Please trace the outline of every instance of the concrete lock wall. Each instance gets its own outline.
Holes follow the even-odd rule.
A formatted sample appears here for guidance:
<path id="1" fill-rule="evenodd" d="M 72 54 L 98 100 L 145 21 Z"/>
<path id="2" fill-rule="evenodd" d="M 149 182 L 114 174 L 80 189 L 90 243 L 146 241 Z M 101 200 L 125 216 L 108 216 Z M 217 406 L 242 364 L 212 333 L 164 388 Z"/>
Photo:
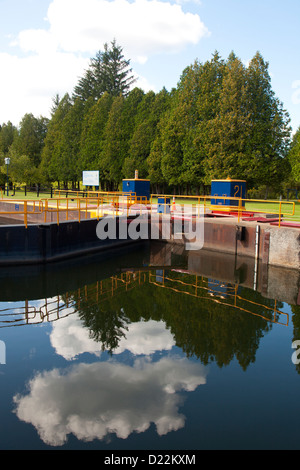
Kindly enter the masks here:
<path id="1" fill-rule="evenodd" d="M 300 232 L 298 228 L 272 226 L 265 224 L 258 224 L 254 222 L 244 222 L 239 223 L 235 220 L 231 219 L 210 219 L 204 219 L 204 240 L 203 249 L 242 256 L 256 257 L 261 260 L 263 264 L 268 265 L 300 270 Z M 180 243 L 173 237 L 169 242 L 176 243 Z"/>
<path id="2" fill-rule="evenodd" d="M 36 224 L 28 225 L 28 229 L 21 225 L 0 225 L 0 264 L 23 264 L 45 262 L 97 251 L 109 247 L 111 248 L 130 243 L 136 243 L 142 240 L 122 239 L 118 238 L 120 218 L 116 217 L 117 231 L 116 239 L 99 240 L 96 233 L 97 219 L 91 219 L 79 221 L 67 221 L 59 223 Z M 204 243 L 202 248 L 209 251 L 214 251 L 259 259 L 264 265 L 276 266 L 300 270 L 300 230 L 289 227 L 277 227 L 266 224 L 248 223 L 237 223 L 235 219 L 217 219 L 203 218 Z M 174 220 L 167 218 L 161 213 L 156 219 L 156 231 L 161 239 L 163 232 L 162 227 L 166 222 L 171 225 L 169 231 L 170 236 L 162 241 L 169 243 L 185 245 L 184 229 L 182 225 L 182 238 L 176 238 L 174 232 Z M 129 224 L 136 216 L 132 216 L 127 219 L 122 218 L 122 223 Z M 151 236 L 152 231 L 149 225 L 148 230 L 148 241 Z M 150 219 L 143 222 L 150 224 Z M 178 220 L 175 227 L 178 229 Z"/>
<path id="3" fill-rule="evenodd" d="M 76 221 L 61 222 L 59 225 L 55 223 L 35 225 L 30 225 L 26 228 L 22 225 L 10 225 L 0 226 L 0 265 L 19 264 L 32 264 L 63 259 L 66 258 L 94 252 L 109 248 L 121 246 L 134 242 L 130 239 L 123 240 L 111 239 L 100 240 L 97 236 L 96 229 L 98 222 L 96 219 L 88 219 L 80 222 Z M 117 233 L 119 221 L 116 217 Z"/>

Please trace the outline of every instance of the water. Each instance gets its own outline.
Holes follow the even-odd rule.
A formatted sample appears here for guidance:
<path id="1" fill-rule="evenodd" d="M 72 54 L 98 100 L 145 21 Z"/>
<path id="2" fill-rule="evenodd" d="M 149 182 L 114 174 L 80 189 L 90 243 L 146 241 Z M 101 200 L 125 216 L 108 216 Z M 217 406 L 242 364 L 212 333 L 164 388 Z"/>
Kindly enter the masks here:
<path id="1" fill-rule="evenodd" d="M 0 268 L 0 339 L 3 345 L 0 368 L 1 397 L 0 404 L 0 449 L 101 449 L 108 452 L 116 450 L 270 449 L 299 449 L 300 431 L 298 424 L 300 386 L 299 367 L 292 359 L 292 342 L 298 339 L 299 309 L 296 305 L 298 292 L 298 273 L 267 272 L 262 266 L 259 270 L 258 281 L 253 291 L 253 261 L 237 259 L 204 252 L 197 254 L 164 244 L 148 246 L 83 258 L 45 267 Z"/>

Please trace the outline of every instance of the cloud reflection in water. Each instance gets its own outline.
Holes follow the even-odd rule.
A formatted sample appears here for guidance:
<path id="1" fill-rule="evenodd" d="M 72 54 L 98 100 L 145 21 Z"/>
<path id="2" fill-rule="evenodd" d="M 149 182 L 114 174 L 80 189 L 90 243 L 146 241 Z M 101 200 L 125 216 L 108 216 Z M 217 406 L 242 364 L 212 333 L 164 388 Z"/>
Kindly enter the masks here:
<path id="1" fill-rule="evenodd" d="M 133 432 L 140 433 L 146 431 L 153 422 L 159 436 L 183 428 L 185 421 L 185 416 L 179 412 L 179 407 L 184 403 L 180 391 L 193 391 L 200 385 L 206 383 L 206 369 L 202 365 L 174 355 L 170 351 L 174 345 L 174 339 L 163 321 L 157 322 L 151 320 L 129 324 L 125 339 L 121 340 L 113 358 L 105 362 L 96 362 L 91 364 L 81 363 L 73 364 L 61 370 L 57 369 L 37 373 L 29 382 L 27 395 L 18 395 L 14 396 L 15 412 L 19 419 L 33 425 L 37 430 L 41 439 L 47 444 L 53 446 L 61 446 L 65 444 L 70 433 L 84 441 L 100 440 L 113 433 L 119 438 L 125 439 Z M 75 314 L 53 324 L 53 329 L 50 336 L 51 343 L 57 353 L 67 360 L 73 360 L 82 353 L 87 352 L 100 356 L 102 347 L 91 339 L 87 329 L 83 328 L 80 318 Z M 134 359 L 133 365 L 118 363 L 115 357 L 126 350 L 141 357 Z M 150 355 L 157 351 L 169 351 L 168 355 L 154 362 Z"/>
<path id="2" fill-rule="evenodd" d="M 176 431 L 184 426 L 185 417 L 177 411 L 182 403 L 182 397 L 177 393 L 183 390 L 192 391 L 198 386 L 206 383 L 206 370 L 201 364 L 190 362 L 185 358 L 165 357 L 156 362 L 152 362 L 148 359 L 138 359 L 130 366 L 112 361 L 73 365 L 63 370 L 56 369 L 39 373 L 29 382 L 29 395 L 13 397 L 16 407 L 15 412 L 19 419 L 35 426 L 42 440 L 52 446 L 61 446 L 66 442 L 68 434 L 72 433 L 80 440 L 89 441 L 101 439 L 113 432 L 120 438 L 125 439 L 133 432 L 143 432 L 149 428 L 150 424 L 154 422 L 158 434 L 163 435 L 171 431 Z"/>

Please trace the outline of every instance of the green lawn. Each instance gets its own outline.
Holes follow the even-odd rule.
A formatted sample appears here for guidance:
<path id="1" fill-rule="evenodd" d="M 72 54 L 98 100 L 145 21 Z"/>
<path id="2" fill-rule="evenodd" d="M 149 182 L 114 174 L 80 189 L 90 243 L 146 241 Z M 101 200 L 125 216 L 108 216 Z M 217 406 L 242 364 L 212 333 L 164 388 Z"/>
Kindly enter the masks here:
<path id="1" fill-rule="evenodd" d="M 41 193 L 38 198 L 36 191 L 35 193 L 33 192 L 27 193 L 27 195 L 25 197 L 24 191 L 16 191 L 14 196 L 12 191 L 9 191 L 9 195 L 8 198 L 5 191 L 5 195 L 3 191 L 3 199 L 22 200 L 38 200 L 43 199 L 50 198 L 50 194 L 45 194 Z"/>

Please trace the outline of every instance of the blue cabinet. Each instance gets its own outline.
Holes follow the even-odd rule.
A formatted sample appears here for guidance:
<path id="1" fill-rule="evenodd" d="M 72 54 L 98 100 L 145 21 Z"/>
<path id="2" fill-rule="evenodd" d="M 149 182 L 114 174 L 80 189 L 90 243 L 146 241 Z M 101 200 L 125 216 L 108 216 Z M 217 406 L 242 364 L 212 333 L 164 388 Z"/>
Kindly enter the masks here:
<path id="1" fill-rule="evenodd" d="M 168 214 L 170 213 L 170 207 L 171 209 L 170 202 L 170 198 L 164 197 L 160 198 L 158 198 L 157 213 L 161 213 Z"/>
<path id="2" fill-rule="evenodd" d="M 211 183 L 211 204 L 213 209 L 221 206 L 229 209 L 233 208 L 237 208 L 239 205 L 239 199 L 242 198 L 241 206 L 244 210 L 245 203 L 246 191 L 246 181 L 242 180 L 233 180 L 229 179 L 223 180 L 213 180 Z M 213 196 L 219 196 L 215 198 Z"/>
<path id="3" fill-rule="evenodd" d="M 145 202 L 150 200 L 150 180 L 142 179 L 125 179 L 122 183 L 122 192 L 125 193 L 135 193 L 138 201 L 142 196 L 141 203 L 145 203 Z"/>

